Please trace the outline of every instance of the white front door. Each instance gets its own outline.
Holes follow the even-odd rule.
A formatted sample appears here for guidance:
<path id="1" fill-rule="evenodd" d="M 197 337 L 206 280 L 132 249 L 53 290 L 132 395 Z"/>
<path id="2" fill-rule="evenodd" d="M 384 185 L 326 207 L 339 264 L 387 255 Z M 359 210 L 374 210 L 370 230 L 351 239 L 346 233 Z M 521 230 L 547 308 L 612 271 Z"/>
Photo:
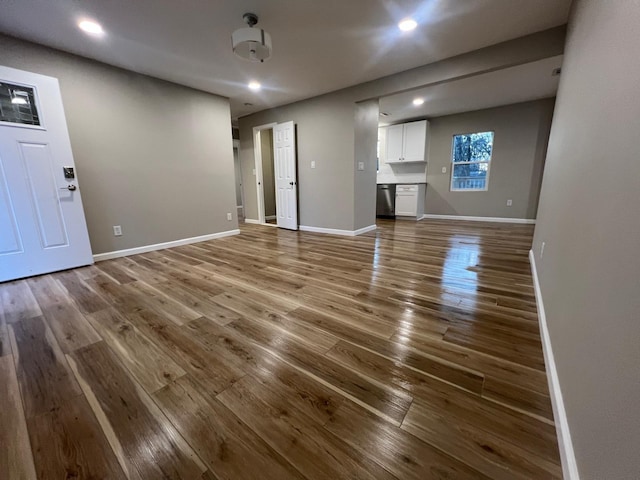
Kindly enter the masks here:
<path id="1" fill-rule="evenodd" d="M 297 175 L 296 160 L 295 127 L 293 121 L 275 125 L 273 129 L 274 145 L 274 160 L 276 195 L 276 205 L 277 223 L 278 227 L 294 230 L 298 230 L 297 207 Z"/>
<path id="2" fill-rule="evenodd" d="M 77 178 L 65 178 L 65 169 L 76 174 L 61 97 L 57 79 L 0 66 L 0 282 L 94 263 L 91 251 Z"/>

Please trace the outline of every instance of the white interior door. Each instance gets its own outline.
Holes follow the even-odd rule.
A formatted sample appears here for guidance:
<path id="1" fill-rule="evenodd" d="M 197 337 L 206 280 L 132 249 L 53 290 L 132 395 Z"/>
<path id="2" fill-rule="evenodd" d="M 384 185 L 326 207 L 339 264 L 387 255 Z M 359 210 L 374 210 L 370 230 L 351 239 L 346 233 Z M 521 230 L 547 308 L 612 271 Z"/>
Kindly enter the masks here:
<path id="1" fill-rule="evenodd" d="M 278 227 L 294 230 L 298 230 L 297 207 L 297 179 L 295 133 L 295 129 L 293 121 L 280 124 L 273 127 L 274 145 L 274 158 L 276 193 L 276 205 L 277 223 Z"/>
<path id="2" fill-rule="evenodd" d="M 93 262 L 77 178 L 65 178 L 64 167 L 75 169 L 59 87 L 57 79 L 0 66 L 0 282 L 89 264 Z"/>

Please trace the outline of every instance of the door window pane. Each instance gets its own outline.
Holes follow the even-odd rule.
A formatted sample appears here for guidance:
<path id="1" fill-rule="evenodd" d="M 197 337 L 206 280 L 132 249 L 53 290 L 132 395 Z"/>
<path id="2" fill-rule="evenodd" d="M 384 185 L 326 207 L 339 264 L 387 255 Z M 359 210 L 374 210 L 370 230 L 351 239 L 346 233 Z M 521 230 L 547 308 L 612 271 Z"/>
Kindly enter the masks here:
<path id="1" fill-rule="evenodd" d="M 12 123 L 40 126 L 41 124 L 35 101 L 34 88 L 4 82 L 0 82 L 0 121 Z"/>

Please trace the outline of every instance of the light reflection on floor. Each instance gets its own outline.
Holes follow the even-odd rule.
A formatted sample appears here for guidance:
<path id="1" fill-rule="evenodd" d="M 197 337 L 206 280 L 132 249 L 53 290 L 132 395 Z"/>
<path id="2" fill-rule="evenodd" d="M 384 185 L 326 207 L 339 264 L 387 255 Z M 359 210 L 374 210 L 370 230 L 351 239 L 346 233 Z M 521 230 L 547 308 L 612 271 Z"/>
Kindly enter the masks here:
<path id="1" fill-rule="evenodd" d="M 472 308 L 476 307 L 476 301 L 478 285 L 478 274 L 474 269 L 478 264 L 481 251 L 481 240 L 478 236 L 460 235 L 455 235 L 449 241 L 449 247 L 444 261 L 442 279 L 443 290 L 446 289 L 447 278 L 454 277 L 458 279 L 463 279 L 465 284 L 465 299 L 459 301 L 459 305 L 463 303 L 465 307 Z"/>

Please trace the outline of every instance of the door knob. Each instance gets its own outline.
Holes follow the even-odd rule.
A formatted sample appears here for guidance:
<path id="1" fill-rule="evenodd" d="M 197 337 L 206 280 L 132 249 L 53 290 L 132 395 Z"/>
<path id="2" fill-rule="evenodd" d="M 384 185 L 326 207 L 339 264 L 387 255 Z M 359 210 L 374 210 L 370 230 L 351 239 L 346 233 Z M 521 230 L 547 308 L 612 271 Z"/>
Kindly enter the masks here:
<path id="1" fill-rule="evenodd" d="M 77 190 L 77 187 L 74 185 L 71 184 L 65 187 L 60 187 L 60 189 L 65 189 L 70 191 L 74 191 Z"/>
<path id="2" fill-rule="evenodd" d="M 294 182 L 289 182 L 289 183 L 292 187 L 294 184 Z"/>

